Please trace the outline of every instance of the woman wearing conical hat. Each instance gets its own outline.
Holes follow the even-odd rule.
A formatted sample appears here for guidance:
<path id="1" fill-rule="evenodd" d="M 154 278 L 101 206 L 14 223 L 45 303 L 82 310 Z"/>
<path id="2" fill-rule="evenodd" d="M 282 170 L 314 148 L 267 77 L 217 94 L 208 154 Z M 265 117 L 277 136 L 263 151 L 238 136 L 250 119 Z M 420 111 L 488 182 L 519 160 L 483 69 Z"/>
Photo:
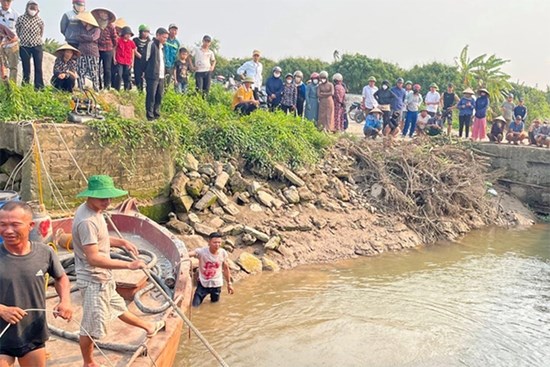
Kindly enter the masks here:
<path id="1" fill-rule="evenodd" d="M 89 12 L 83 12 L 78 14 L 76 18 L 80 20 L 83 26 L 78 35 L 79 45 L 78 49 L 81 54 L 78 60 L 79 87 L 82 89 L 86 78 L 91 80 L 95 91 L 99 91 L 99 48 L 98 43 L 101 33 L 99 25 L 93 15 Z"/>
<path id="2" fill-rule="evenodd" d="M 100 62 L 100 80 L 102 89 L 108 90 L 111 86 L 114 52 L 117 42 L 117 34 L 113 24 L 116 20 L 115 14 L 110 10 L 102 8 L 97 8 L 91 11 L 92 14 L 98 23 L 101 30 L 100 36 L 98 43 Z"/>
<path id="3" fill-rule="evenodd" d="M 53 75 L 51 81 L 52 86 L 62 91 L 71 92 L 73 91 L 77 78 L 78 80 L 77 67 L 77 63 L 76 59 L 80 56 L 80 52 L 75 48 L 68 44 L 64 44 L 56 50 L 55 54 L 57 58 L 56 59 L 53 70 Z"/>

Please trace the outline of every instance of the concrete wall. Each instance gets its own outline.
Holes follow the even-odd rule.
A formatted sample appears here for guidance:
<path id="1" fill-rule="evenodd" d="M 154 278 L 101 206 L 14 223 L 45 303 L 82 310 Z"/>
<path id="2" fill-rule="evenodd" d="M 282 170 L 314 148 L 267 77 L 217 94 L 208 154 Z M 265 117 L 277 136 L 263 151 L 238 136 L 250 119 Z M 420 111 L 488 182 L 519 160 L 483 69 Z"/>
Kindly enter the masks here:
<path id="1" fill-rule="evenodd" d="M 505 176 L 500 182 L 508 187 L 513 194 L 536 210 L 550 215 L 550 150 L 542 148 L 521 146 L 514 146 L 506 144 L 494 144 L 485 143 L 477 144 L 474 148 L 491 158 L 492 167 L 505 170 Z"/>
<path id="2" fill-rule="evenodd" d="M 116 185 L 129 191 L 131 196 L 142 198 L 152 198 L 166 190 L 174 174 L 174 162 L 171 154 L 147 144 L 143 147 L 127 153 L 123 146 L 102 147 L 93 139 L 92 130 L 85 125 L 73 124 L 34 123 L 40 144 L 44 162 L 48 173 L 63 194 L 64 200 L 73 205 L 80 201 L 75 198 L 76 194 L 84 189 L 86 184 L 70 156 L 69 150 L 86 176 L 97 174 L 107 174 L 113 177 Z M 0 123 L 0 149 L 5 149 L 24 156 L 32 146 L 33 136 L 32 126 L 19 123 Z M 21 189 L 22 200 L 36 200 L 38 195 L 36 163 L 33 155 L 32 159 L 24 166 Z M 46 179 L 46 173 L 42 171 L 42 177 L 45 202 L 49 208 L 55 209 L 52 193 Z M 68 150 L 61 139 L 60 134 L 67 144 Z"/>

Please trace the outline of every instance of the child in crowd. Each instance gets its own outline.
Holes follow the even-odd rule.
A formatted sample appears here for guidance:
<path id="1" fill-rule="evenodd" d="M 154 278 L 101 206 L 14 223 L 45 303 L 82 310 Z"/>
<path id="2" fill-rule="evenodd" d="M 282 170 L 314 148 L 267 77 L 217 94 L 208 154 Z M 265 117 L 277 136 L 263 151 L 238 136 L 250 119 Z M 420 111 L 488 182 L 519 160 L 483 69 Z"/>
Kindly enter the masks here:
<path id="1" fill-rule="evenodd" d="M 175 89 L 177 93 L 186 93 L 188 85 L 188 74 L 193 68 L 189 55 L 188 50 L 184 47 L 180 47 L 178 55 L 178 60 L 175 62 L 173 80 L 174 78 Z"/>
<path id="2" fill-rule="evenodd" d="M 118 77 L 116 81 L 115 88 L 116 90 L 120 90 L 122 80 L 123 81 L 125 90 L 130 90 L 132 86 L 131 81 L 131 69 L 134 63 L 134 58 L 137 52 L 135 43 L 131 39 L 134 35 L 129 26 L 124 26 L 121 31 L 121 35 L 117 43 L 115 54 L 115 63 L 117 66 L 117 71 Z"/>

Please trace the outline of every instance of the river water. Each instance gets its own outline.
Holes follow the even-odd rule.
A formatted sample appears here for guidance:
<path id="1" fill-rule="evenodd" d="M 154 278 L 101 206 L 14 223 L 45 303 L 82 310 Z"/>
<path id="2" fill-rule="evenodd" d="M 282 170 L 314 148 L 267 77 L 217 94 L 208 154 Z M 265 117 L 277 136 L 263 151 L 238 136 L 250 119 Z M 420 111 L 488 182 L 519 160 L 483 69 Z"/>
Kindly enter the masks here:
<path id="1" fill-rule="evenodd" d="M 550 366 L 550 225 L 538 225 L 526 230 L 506 230 L 493 228 L 471 233 L 458 243 L 444 243 L 400 253 L 392 253 L 372 258 L 361 258 L 328 265 L 305 266 L 290 271 L 251 277 L 235 285 L 236 295 L 223 294 L 219 304 L 211 304 L 208 300 L 198 309 L 193 310 L 192 320 L 230 366 L 289 367 L 316 366 L 401 366 L 405 367 L 478 366 Z M 218 365 L 194 335 L 189 341 L 185 332 L 175 366 L 209 367 Z"/>

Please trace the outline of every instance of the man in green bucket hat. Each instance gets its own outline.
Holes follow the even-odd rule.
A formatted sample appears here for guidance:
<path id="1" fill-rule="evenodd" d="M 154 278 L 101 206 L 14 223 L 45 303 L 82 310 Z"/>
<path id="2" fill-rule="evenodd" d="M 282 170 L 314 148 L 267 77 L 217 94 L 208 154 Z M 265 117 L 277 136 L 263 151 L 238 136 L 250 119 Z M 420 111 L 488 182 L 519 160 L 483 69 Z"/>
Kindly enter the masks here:
<path id="1" fill-rule="evenodd" d="M 109 236 L 107 224 L 102 214 L 109 207 L 112 198 L 128 195 L 127 191 L 116 188 L 112 178 L 106 175 L 97 175 L 89 177 L 87 189 L 76 196 L 87 200 L 77 209 L 73 222 L 72 230 L 75 259 L 75 268 L 77 276 L 77 285 L 81 292 L 83 303 L 83 314 L 80 333 L 80 346 L 85 366 L 96 366 L 93 356 L 94 345 L 92 339 L 99 339 L 107 335 L 107 324 L 115 317 L 129 324 L 140 328 L 146 331 L 148 337 L 152 337 L 159 331 L 165 328 L 165 323 L 161 321 L 156 323 L 146 322 L 129 312 L 123 299 L 116 291 L 116 285 L 112 273 L 112 269 L 123 269 L 136 270 L 145 268 L 146 264 L 140 260 L 129 262 L 110 258 L 110 246 L 123 248 L 137 257 L 138 253 L 136 246 L 127 240 Z"/>

